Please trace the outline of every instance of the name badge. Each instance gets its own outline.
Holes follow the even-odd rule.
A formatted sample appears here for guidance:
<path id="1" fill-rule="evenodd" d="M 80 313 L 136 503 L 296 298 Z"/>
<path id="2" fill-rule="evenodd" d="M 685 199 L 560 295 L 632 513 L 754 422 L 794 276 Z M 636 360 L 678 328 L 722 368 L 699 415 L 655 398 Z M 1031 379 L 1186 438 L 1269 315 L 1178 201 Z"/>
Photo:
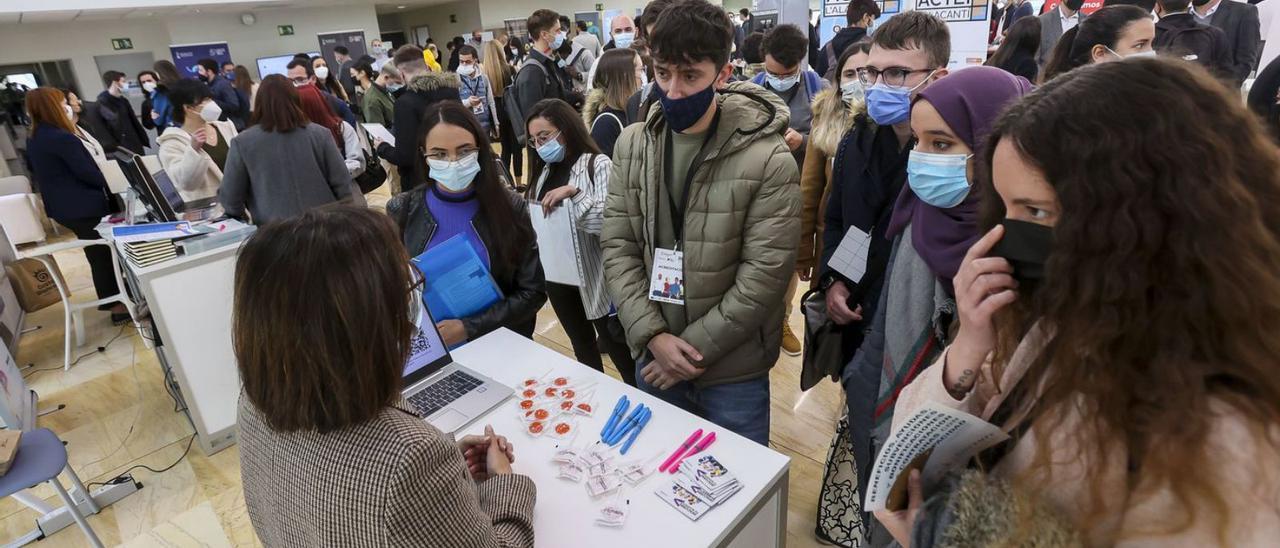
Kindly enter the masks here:
<path id="1" fill-rule="evenodd" d="M 650 300 L 684 306 L 685 287 L 683 276 L 683 251 L 659 248 L 655 252 L 650 289 Z"/>

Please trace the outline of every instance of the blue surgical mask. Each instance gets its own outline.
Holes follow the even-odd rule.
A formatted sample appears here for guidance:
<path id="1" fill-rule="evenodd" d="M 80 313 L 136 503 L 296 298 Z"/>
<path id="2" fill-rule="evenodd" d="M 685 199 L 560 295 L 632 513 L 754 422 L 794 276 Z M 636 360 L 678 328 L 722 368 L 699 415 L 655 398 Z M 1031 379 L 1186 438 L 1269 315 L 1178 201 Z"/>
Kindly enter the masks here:
<path id="1" fill-rule="evenodd" d="M 564 159 L 565 151 L 563 145 L 558 141 L 558 136 L 550 139 L 536 149 L 539 156 L 548 164 L 557 163 Z"/>
<path id="2" fill-rule="evenodd" d="M 850 78 L 850 79 L 841 85 L 840 90 L 843 101 L 847 104 L 852 104 L 855 102 L 865 101 L 865 90 L 863 85 L 858 77 Z"/>
<path id="3" fill-rule="evenodd" d="M 799 80 L 799 75 L 798 73 L 788 77 L 784 78 L 777 77 L 766 72 L 766 82 L 772 90 L 781 92 L 785 92 L 789 90 L 797 84 Z"/>
<path id="4" fill-rule="evenodd" d="M 706 113 L 715 97 L 715 89 L 714 82 L 705 89 L 695 94 L 678 99 L 669 98 L 659 84 L 653 87 L 653 91 L 658 95 L 667 125 L 672 131 L 682 132 L 696 124 Z"/>
<path id="5" fill-rule="evenodd" d="M 621 49 L 630 47 L 634 40 L 635 35 L 632 33 L 626 32 L 628 33 L 621 33 L 614 35 L 615 47 Z"/>
<path id="6" fill-rule="evenodd" d="M 959 205 L 969 193 L 971 186 L 967 176 L 968 159 L 973 155 L 927 153 L 911 150 L 907 165 L 908 182 L 911 189 L 923 202 L 938 208 L 947 209 Z"/>
<path id="7" fill-rule="evenodd" d="M 391 83 L 386 86 L 387 90 L 393 93 L 397 92 L 405 86 L 403 84 L 395 83 Z"/>
<path id="8" fill-rule="evenodd" d="M 481 170 L 478 160 L 478 152 L 475 152 L 451 162 L 443 160 L 428 159 L 429 177 L 437 182 L 445 189 L 451 192 L 462 192 L 471 186 L 475 177 Z"/>
<path id="9" fill-rule="evenodd" d="M 566 38 L 566 32 L 562 31 L 557 33 L 551 45 L 551 49 L 555 50 L 560 48 Z"/>
<path id="10" fill-rule="evenodd" d="M 866 90 L 866 98 L 868 113 L 876 124 L 883 126 L 893 125 L 907 121 L 910 117 L 911 101 L 911 93 L 925 84 L 932 76 L 932 71 L 928 76 L 913 88 L 906 88 L 889 86 L 880 81 Z"/>

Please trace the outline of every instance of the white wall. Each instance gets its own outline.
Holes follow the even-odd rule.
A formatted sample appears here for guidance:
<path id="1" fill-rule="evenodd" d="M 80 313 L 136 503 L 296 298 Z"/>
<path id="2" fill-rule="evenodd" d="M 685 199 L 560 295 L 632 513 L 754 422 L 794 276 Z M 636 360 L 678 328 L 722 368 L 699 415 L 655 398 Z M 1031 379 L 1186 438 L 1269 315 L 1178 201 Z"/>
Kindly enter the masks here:
<path id="1" fill-rule="evenodd" d="M 0 64 L 47 61 L 69 59 L 80 91 L 86 100 L 90 100 L 103 90 L 94 56 L 151 51 L 156 59 L 169 58 L 169 35 L 163 22 L 144 20 L 106 21 L 0 25 Z M 114 38 L 132 38 L 134 50 L 113 51 L 110 40 Z"/>
<path id="2" fill-rule="evenodd" d="M 413 30 L 417 27 L 425 25 L 430 27 L 431 36 L 441 48 L 446 41 L 456 36 L 468 38 L 473 30 L 481 27 L 480 3 L 476 0 L 462 0 L 460 1 L 436 5 L 416 10 L 409 10 L 381 16 L 380 20 L 385 23 L 383 30 L 388 32 L 399 30 L 403 31 L 407 39 L 411 41 L 415 39 Z M 501 29 L 501 21 L 496 25 L 485 27 L 490 30 Z M 450 23 L 450 15 L 456 16 L 457 23 Z"/>
<path id="3" fill-rule="evenodd" d="M 102 88 L 94 56 L 151 51 L 156 59 L 170 59 L 169 44 L 228 41 L 233 61 L 250 68 L 251 73 L 256 73 L 256 58 L 305 51 L 319 51 L 317 33 L 364 28 L 367 39 L 376 38 L 380 32 L 376 15 L 372 5 L 254 11 L 257 22 L 252 26 L 243 25 L 238 14 L 204 14 L 160 18 L 30 24 L 0 24 L 0 64 L 70 59 L 79 89 L 89 98 L 95 96 Z M 131 38 L 135 49 L 118 52 L 112 50 L 110 41 L 114 38 Z M 294 25 L 295 36 L 278 36 L 276 25 Z"/>
<path id="4" fill-rule="evenodd" d="M 527 18 L 537 9 L 545 6 L 573 19 L 574 13 L 594 11 L 595 4 L 602 3 L 606 10 L 617 9 L 628 15 L 634 16 L 636 8 L 643 8 L 648 0 L 560 0 L 549 5 L 525 0 L 479 0 L 480 19 L 484 28 L 503 28 L 505 19 Z M 714 4 L 720 0 L 713 0 Z"/>

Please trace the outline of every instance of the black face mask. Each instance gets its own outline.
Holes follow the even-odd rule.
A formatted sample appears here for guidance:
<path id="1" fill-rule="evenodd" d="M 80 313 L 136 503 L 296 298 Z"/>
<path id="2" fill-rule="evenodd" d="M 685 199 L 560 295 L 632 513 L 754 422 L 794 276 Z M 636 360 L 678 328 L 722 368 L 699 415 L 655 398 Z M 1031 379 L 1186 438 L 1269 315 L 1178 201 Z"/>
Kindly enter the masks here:
<path id="1" fill-rule="evenodd" d="M 1005 258 L 1013 268 L 1013 278 L 1019 283 L 1020 291 L 1025 295 L 1033 291 L 1044 277 L 1045 265 L 1053 247 L 1053 235 L 1051 227 L 1029 222 L 1014 220 L 1005 218 L 1001 223 L 1005 230 L 1003 237 L 992 249 L 991 256 Z"/>
<path id="2" fill-rule="evenodd" d="M 1074 12 L 1080 10 L 1083 4 L 1083 0 L 1064 0 L 1063 3 L 1066 8 Z"/>

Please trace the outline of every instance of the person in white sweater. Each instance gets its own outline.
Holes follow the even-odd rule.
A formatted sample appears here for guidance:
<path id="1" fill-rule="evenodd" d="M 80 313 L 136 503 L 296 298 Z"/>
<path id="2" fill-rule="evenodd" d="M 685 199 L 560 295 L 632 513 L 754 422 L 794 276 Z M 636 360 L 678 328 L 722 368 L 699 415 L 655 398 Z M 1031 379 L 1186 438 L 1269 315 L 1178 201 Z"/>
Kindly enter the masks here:
<path id="1" fill-rule="evenodd" d="M 158 139 L 160 164 L 186 202 L 217 196 L 231 141 L 238 134 L 232 122 L 218 121 L 222 111 L 214 100 L 208 87 L 196 80 L 181 80 L 169 86 L 169 98 L 173 105 L 174 126 L 168 127 Z"/>

